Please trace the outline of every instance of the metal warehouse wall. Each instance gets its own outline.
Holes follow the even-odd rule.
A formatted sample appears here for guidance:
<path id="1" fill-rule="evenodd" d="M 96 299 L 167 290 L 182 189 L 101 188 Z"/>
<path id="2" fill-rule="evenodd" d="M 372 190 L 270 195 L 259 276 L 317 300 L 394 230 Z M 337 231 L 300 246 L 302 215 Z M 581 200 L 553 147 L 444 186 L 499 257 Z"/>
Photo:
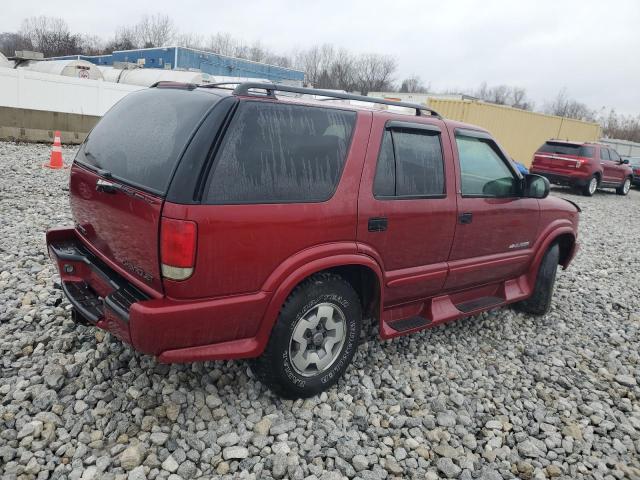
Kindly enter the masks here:
<path id="1" fill-rule="evenodd" d="M 600 126 L 595 123 L 586 122 L 526 111 L 509 107 L 467 100 L 455 100 L 429 99 L 428 106 L 447 118 L 481 126 L 489 131 L 515 160 L 529 166 L 536 150 L 547 140 L 551 138 L 564 139 L 575 141 L 597 141 L 600 137 Z"/>
<path id="2" fill-rule="evenodd" d="M 239 77 L 258 78 L 281 82 L 302 82 L 304 78 L 304 72 L 247 60 L 224 56 L 210 52 L 180 47 L 162 47 L 155 48 L 120 51 L 113 52 L 111 61 L 130 62 L 136 63 L 140 58 L 145 60 L 144 68 L 163 68 L 194 69 L 210 75 Z"/>

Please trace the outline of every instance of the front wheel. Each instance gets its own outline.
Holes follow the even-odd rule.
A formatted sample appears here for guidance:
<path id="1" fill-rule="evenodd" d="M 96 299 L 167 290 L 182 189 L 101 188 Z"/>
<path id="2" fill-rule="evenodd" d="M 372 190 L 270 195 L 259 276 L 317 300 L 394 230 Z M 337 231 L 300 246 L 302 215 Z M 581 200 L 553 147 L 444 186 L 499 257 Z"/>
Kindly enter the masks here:
<path id="1" fill-rule="evenodd" d="M 360 299 L 354 289 L 343 277 L 330 273 L 320 273 L 314 275 L 297 286 L 285 301 L 266 348 L 262 356 L 252 361 L 251 367 L 257 378 L 275 393 L 286 398 L 300 398 L 309 397 L 324 391 L 337 382 L 350 364 L 358 346 L 362 322 Z"/>
<path id="2" fill-rule="evenodd" d="M 588 196 L 594 196 L 592 195 L 596 192 L 598 185 L 598 178 L 597 176 L 593 176 L 587 184 L 583 187 L 582 191 L 583 195 Z"/>
<path id="3" fill-rule="evenodd" d="M 623 196 L 628 194 L 631 186 L 631 179 L 627 177 L 622 185 L 620 186 L 616 189 L 616 193 L 619 195 L 623 195 Z"/>
<path id="4" fill-rule="evenodd" d="M 527 299 L 514 304 L 515 308 L 524 312 L 536 315 L 545 315 L 550 309 L 553 292 L 559 259 L 560 250 L 558 244 L 554 244 L 546 252 L 540 264 L 532 295 Z"/>

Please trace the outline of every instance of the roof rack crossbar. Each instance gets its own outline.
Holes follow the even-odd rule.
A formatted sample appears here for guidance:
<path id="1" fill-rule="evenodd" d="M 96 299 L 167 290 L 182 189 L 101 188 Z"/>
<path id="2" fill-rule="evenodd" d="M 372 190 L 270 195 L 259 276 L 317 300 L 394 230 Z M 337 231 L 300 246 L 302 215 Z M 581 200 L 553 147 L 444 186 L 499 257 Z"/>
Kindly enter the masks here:
<path id="1" fill-rule="evenodd" d="M 442 118 L 436 111 L 419 104 L 410 103 L 360 95 L 310 88 L 291 86 L 279 84 L 255 82 L 245 82 L 242 83 L 207 84 L 213 88 L 218 85 L 224 85 L 235 84 L 239 85 L 233 91 L 234 95 L 248 96 L 255 95 L 250 92 L 252 90 L 265 90 L 267 96 L 275 98 L 275 92 L 277 91 L 320 96 L 329 97 L 329 99 L 338 99 L 359 101 L 368 103 L 397 106 L 416 110 L 416 116 L 421 116 L 423 112 L 427 112 L 432 116 L 436 118 Z"/>

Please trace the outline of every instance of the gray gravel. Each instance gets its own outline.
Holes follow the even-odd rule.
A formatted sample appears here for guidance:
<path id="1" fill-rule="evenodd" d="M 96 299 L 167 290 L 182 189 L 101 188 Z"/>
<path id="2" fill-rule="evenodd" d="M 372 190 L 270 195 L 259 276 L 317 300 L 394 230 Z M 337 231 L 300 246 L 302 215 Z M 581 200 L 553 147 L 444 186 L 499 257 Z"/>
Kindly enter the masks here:
<path id="1" fill-rule="evenodd" d="M 45 251 L 44 232 L 49 227 L 70 222 L 66 188 L 68 172 L 41 169 L 49 154 L 49 146 L 0 143 L 0 477 L 4 479 L 93 479 L 288 478 L 292 479 L 475 478 L 580 478 L 615 479 L 640 477 L 640 359 L 638 348 L 640 325 L 640 221 L 640 192 L 634 189 L 627 198 L 601 192 L 589 199 L 555 188 L 553 194 L 573 199 L 582 206 L 581 251 L 572 267 L 559 275 L 553 310 L 544 318 L 535 318 L 503 309 L 393 341 L 370 340 L 363 345 L 345 379 L 327 393 L 305 401 L 283 401 L 270 395 L 251 375 L 245 362 L 215 362 L 182 366 L 163 366 L 150 357 L 139 355 L 107 333 L 71 323 L 68 303 L 55 286 L 57 278 Z M 65 160 L 71 161 L 73 149 L 65 149 Z"/>

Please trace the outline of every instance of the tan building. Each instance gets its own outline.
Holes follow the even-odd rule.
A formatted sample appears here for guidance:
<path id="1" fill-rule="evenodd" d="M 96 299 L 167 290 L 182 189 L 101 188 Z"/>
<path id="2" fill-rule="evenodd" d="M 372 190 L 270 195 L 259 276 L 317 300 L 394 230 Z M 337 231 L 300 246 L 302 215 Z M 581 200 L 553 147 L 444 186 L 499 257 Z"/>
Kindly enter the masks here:
<path id="1" fill-rule="evenodd" d="M 462 95 L 407 94 L 392 92 L 372 92 L 368 95 L 424 104 L 447 118 L 481 126 L 490 132 L 513 159 L 527 166 L 531 164 L 534 153 L 544 142 L 551 138 L 578 141 L 597 141 L 600 137 L 600 126 L 596 123 L 587 122 L 522 110 L 506 106 L 491 104 Z"/>

